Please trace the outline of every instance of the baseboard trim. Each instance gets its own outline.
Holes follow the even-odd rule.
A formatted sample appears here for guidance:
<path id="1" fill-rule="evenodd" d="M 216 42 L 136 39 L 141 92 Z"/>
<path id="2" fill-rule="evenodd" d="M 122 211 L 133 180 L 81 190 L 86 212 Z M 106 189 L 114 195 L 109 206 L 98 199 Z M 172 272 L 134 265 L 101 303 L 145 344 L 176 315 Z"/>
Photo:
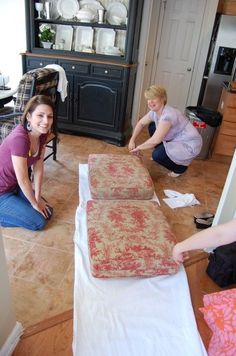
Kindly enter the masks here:
<path id="1" fill-rule="evenodd" d="M 193 256 L 185 261 L 184 262 L 184 267 L 186 268 L 203 260 L 207 259 L 209 256 L 210 255 L 206 252 L 202 252 L 198 254 L 195 255 L 197 256 Z"/>
<path id="2" fill-rule="evenodd" d="M 64 313 L 59 314 L 47 319 L 37 323 L 34 325 L 30 326 L 25 329 L 24 333 L 21 338 L 22 339 L 26 338 L 40 332 L 52 327 L 56 326 L 56 325 L 71 319 L 73 318 L 73 309 L 71 309 L 71 310 L 63 312 Z"/>
<path id="3" fill-rule="evenodd" d="M 0 356 L 8 356 L 12 355 L 12 354 L 20 339 L 21 335 L 22 335 L 24 330 L 22 325 L 20 322 L 16 322 L 16 323 L 12 331 L 8 337 L 6 341 L 0 351 Z"/>

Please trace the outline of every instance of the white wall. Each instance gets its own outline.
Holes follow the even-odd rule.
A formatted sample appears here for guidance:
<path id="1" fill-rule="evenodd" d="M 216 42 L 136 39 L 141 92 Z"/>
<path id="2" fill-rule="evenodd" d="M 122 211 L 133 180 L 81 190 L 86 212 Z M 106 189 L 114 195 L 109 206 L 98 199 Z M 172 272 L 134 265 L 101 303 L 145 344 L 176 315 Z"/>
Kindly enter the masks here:
<path id="1" fill-rule="evenodd" d="M 13 311 L 11 302 L 9 286 L 7 270 L 3 244 L 1 233 L 0 229 L 0 279 L 1 283 L 0 302 L 0 352 L 9 335 L 14 327 L 16 322 L 15 316 Z"/>
<path id="2" fill-rule="evenodd" d="M 21 323 L 17 322 L 13 308 L 9 284 L 8 276 L 8 272 L 7 268 L 5 255 L 4 251 L 3 240 L 1 233 L 1 227 L 0 229 L 0 279 L 1 283 L 0 302 L 0 356 L 10 356 L 18 343 L 20 338 L 23 333 L 23 328 Z"/>
<path id="3" fill-rule="evenodd" d="M 26 51 L 25 19 L 25 15 L 24 0 L 0 0 L 0 43 L 1 47 L 0 64 L 0 70 L 2 74 L 11 76 L 8 85 L 15 87 L 18 83 L 22 75 L 22 66 L 20 53 Z M 12 348 L 15 342 L 18 338 L 21 327 L 19 329 L 19 323 L 17 323 L 15 317 L 11 302 L 8 277 L 3 245 L 2 237 L 0 232 L 0 279 L 1 283 L 0 302 L 0 355 L 2 355 L 2 351 L 6 356 L 8 354 L 8 350 Z M 4 351 L 1 350 L 4 345 Z"/>
<path id="4" fill-rule="evenodd" d="M 236 149 L 230 166 L 224 186 L 219 203 L 215 216 L 213 223 L 213 225 L 217 225 L 223 223 L 224 223 L 234 218 L 236 218 L 236 183 L 235 185 L 236 177 Z"/>
<path id="5" fill-rule="evenodd" d="M 7 84 L 15 87 L 18 83 L 22 75 L 22 68 L 20 52 L 25 52 L 26 48 L 25 21 L 25 7 L 24 0 L 0 0 L 0 43 L 1 47 L 0 64 L 0 70 L 2 74 L 10 76 L 10 82 Z"/>

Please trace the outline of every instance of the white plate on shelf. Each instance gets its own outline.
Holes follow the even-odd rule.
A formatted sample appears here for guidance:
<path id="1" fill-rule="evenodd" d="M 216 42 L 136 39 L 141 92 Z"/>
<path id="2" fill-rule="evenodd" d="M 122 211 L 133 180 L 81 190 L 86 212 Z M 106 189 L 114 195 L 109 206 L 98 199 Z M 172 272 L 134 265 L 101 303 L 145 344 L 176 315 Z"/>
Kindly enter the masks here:
<path id="1" fill-rule="evenodd" d="M 71 19 L 76 16 L 77 13 L 79 9 L 79 4 L 77 0 L 58 0 L 57 7 L 58 12 L 60 16 L 61 16 L 65 19 Z"/>
<path id="2" fill-rule="evenodd" d="M 117 2 L 114 2 L 108 5 L 106 14 L 106 18 L 109 23 L 113 22 L 112 20 L 114 15 L 114 17 L 122 19 L 122 23 L 124 23 L 126 22 L 127 14 L 127 10 L 125 5 L 121 3 Z"/>
<path id="3" fill-rule="evenodd" d="M 104 54 L 105 48 L 109 47 L 113 47 L 115 42 L 115 37 L 116 33 L 115 30 L 111 29 L 103 28 L 101 28 L 97 30 L 96 50 L 96 53 Z"/>
<path id="4" fill-rule="evenodd" d="M 76 28 L 75 37 L 75 51 L 85 51 L 89 49 L 92 49 L 93 43 L 93 37 L 94 31 L 92 27 L 89 27 L 79 26 Z"/>
<path id="5" fill-rule="evenodd" d="M 56 28 L 56 34 L 55 43 L 56 45 L 60 45 L 64 39 L 64 50 L 71 50 L 73 35 L 73 28 L 72 26 L 62 25 L 57 25 Z"/>

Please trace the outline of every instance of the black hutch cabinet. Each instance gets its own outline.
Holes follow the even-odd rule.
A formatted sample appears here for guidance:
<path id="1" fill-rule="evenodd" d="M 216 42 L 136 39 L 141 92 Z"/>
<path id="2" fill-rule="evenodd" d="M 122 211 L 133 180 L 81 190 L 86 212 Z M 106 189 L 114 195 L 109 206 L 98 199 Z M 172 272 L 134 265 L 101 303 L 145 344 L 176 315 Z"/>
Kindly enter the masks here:
<path id="1" fill-rule="evenodd" d="M 36 2 L 31 0 L 25 0 L 26 14 L 27 52 L 22 54 L 23 72 L 51 64 L 57 64 L 64 68 L 68 82 L 68 95 L 65 101 L 59 103 L 57 125 L 59 131 L 90 136 L 103 139 L 116 145 L 123 146 L 131 133 L 131 118 L 133 97 L 137 67 L 138 49 L 143 4 L 143 0 L 125 0 L 121 1 L 107 0 L 94 1 L 90 0 L 61 0 L 41 1 L 43 10 L 39 14 L 35 7 Z M 39 36 L 40 30 L 43 26 L 50 27 L 54 32 L 54 37 L 50 48 L 44 48 Z M 102 19 L 97 16 L 101 9 Z"/>

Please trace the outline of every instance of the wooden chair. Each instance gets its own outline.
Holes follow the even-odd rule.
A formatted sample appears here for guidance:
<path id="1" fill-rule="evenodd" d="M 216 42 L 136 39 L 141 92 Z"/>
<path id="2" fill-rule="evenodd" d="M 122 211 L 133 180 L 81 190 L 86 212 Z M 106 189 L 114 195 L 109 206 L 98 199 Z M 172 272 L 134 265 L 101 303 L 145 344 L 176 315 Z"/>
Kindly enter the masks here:
<path id="1" fill-rule="evenodd" d="M 46 146 L 48 148 L 51 150 L 44 159 L 45 160 L 51 156 L 56 160 L 57 148 L 58 137 L 56 120 L 58 95 L 57 88 L 59 77 L 59 72 L 53 69 L 49 68 L 38 68 L 25 73 L 20 81 L 16 95 L 15 107 L 10 108 L 6 106 L 6 110 L 1 110 L 0 115 L 0 144 L 5 137 L 9 134 L 16 125 L 20 123 L 20 120 L 26 105 L 30 98 L 31 98 L 35 95 L 46 95 L 51 97 L 55 105 L 56 111 L 54 114 L 55 119 L 53 124 L 52 131 L 48 138 Z"/>

